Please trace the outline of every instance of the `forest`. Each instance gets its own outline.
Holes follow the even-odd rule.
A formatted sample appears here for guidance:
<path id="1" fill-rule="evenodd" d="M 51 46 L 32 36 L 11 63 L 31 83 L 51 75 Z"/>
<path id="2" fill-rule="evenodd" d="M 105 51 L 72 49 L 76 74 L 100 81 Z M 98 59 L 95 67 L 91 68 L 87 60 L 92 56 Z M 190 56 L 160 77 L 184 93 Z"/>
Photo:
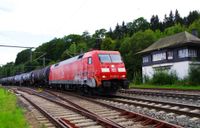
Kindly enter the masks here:
<path id="1" fill-rule="evenodd" d="M 70 34 L 65 36 L 61 38 L 55 38 L 49 42 L 45 42 L 34 50 L 26 49 L 22 51 L 17 54 L 15 62 L 10 62 L 0 67 L 0 77 L 4 77 L 22 73 L 41 68 L 48 65 L 53 64 L 79 54 L 93 49 L 110 50 L 115 50 L 120 51 L 128 73 L 128 78 L 131 82 L 138 74 L 141 74 L 142 67 L 141 56 L 138 52 L 144 49 L 159 39 L 177 33 L 184 31 L 190 32 L 195 28 L 198 32 L 200 37 L 200 12 L 195 10 L 190 12 L 186 17 L 181 17 L 177 9 L 175 12 L 170 11 L 170 13 L 164 16 L 164 19 L 159 19 L 158 15 L 152 15 L 150 21 L 147 21 L 144 17 L 140 17 L 130 22 L 117 23 L 114 29 L 107 30 L 103 28 L 95 31 L 95 33 L 91 34 L 85 30 L 81 35 L 77 34 Z"/>

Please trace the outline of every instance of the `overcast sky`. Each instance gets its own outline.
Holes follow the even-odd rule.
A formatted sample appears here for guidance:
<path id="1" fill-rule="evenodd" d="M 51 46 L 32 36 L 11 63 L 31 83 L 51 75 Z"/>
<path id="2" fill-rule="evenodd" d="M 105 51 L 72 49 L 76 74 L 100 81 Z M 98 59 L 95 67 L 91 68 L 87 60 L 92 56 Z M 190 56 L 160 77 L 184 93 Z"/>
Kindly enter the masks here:
<path id="1" fill-rule="evenodd" d="M 169 13 L 171 9 L 174 13 L 177 8 L 182 17 L 189 15 L 189 11 L 197 10 L 199 11 L 200 0 L 0 0 L 0 45 L 15 45 L 36 47 L 40 45 L 45 42 L 49 41 L 55 37 L 62 37 L 69 34 L 82 34 L 82 32 L 87 31 L 91 34 L 93 34 L 95 30 L 103 28 L 109 30 L 110 27 L 114 28 L 118 22 L 120 24 L 123 22 L 121 21 L 130 22 L 140 17 L 143 17 L 149 21 L 153 14 L 157 14 L 161 20 L 164 16 L 164 15 Z M 22 49 L 0 47 L 0 65 L 5 64 L 11 61 L 15 61 L 16 56 Z"/>

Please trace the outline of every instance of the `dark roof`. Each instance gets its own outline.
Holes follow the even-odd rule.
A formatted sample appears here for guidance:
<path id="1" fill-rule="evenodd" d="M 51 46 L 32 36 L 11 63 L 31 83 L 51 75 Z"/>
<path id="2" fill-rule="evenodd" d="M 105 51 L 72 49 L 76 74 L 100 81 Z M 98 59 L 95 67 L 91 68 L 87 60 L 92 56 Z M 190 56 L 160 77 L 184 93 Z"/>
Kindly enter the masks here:
<path id="1" fill-rule="evenodd" d="M 160 39 L 145 49 L 139 52 L 140 53 L 144 53 L 152 51 L 159 50 L 165 48 L 177 46 L 180 46 L 187 43 L 192 43 L 199 44 L 200 46 L 200 39 L 197 37 L 185 31 L 174 35 L 173 35 L 163 38 Z"/>

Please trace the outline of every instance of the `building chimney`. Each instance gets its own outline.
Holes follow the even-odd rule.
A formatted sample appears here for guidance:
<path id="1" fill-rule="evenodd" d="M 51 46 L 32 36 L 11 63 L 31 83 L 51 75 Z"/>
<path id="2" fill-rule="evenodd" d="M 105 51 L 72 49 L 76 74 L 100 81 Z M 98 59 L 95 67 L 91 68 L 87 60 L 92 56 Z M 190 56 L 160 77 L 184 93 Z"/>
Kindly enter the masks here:
<path id="1" fill-rule="evenodd" d="M 196 36 L 197 37 L 198 37 L 198 33 L 197 29 L 192 29 L 192 35 Z"/>

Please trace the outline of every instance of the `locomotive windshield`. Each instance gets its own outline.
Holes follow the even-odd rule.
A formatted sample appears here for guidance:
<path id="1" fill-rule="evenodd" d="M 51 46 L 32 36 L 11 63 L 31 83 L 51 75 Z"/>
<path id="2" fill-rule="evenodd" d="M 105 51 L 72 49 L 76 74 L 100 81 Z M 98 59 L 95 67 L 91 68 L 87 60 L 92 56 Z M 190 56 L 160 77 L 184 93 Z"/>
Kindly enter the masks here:
<path id="1" fill-rule="evenodd" d="M 99 58 L 102 63 L 107 63 L 111 62 L 111 60 L 109 54 L 99 54 Z"/>
<path id="2" fill-rule="evenodd" d="M 99 58 L 102 63 L 112 63 L 110 62 L 115 63 L 121 63 L 122 62 L 121 57 L 119 54 L 99 54 Z"/>
<path id="3" fill-rule="evenodd" d="M 111 59 L 113 63 L 121 63 L 122 61 L 121 56 L 118 54 L 110 54 Z"/>

